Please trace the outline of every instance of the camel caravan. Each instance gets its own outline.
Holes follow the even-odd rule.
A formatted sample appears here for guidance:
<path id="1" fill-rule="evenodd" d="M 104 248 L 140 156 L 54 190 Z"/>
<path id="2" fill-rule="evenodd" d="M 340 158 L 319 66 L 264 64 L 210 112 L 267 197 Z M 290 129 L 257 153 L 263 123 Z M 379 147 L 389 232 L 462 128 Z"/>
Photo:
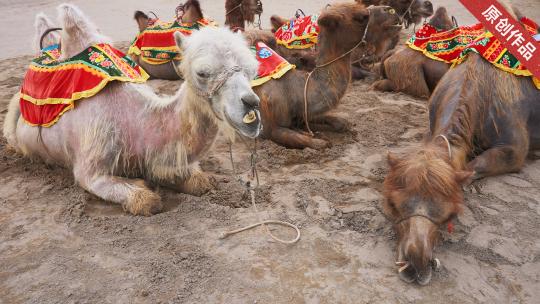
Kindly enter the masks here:
<path id="1" fill-rule="evenodd" d="M 199 163 L 210 152 L 218 135 L 233 143 L 235 138 L 266 139 L 290 149 L 325 149 L 332 145 L 331 139 L 319 137 L 320 132 L 346 132 L 352 122 L 334 113 L 354 78 L 367 78 L 372 90 L 401 92 L 426 99 L 429 110 L 429 129 L 421 145 L 403 154 L 388 153 L 388 172 L 383 184 L 383 209 L 397 236 L 396 254 L 399 277 L 409 283 L 428 284 L 439 263 L 433 253 L 443 227 L 451 230 L 453 219 L 459 216 L 464 200 L 463 187 L 479 178 L 520 171 L 529 152 L 540 147 L 540 82 L 480 23 L 460 27 L 443 6 L 434 11 L 431 2 L 423 0 L 360 0 L 331 4 L 308 16 L 301 9 L 293 18 L 271 15 L 272 29 L 261 29 L 262 2 L 253 0 L 226 0 L 224 27 L 205 16 L 198 0 L 189 0 L 176 8 L 174 20 L 161 20 L 155 14 L 136 11 L 134 26 L 139 31 L 126 53 L 115 48 L 112 43 L 80 9 L 68 3 L 58 6 L 58 25 L 41 13 L 36 16 L 34 47 L 37 54 L 29 66 L 20 90 L 10 102 L 3 130 L 9 146 L 27 157 L 70 168 L 77 183 L 87 191 L 106 201 L 118 204 L 128 213 L 147 216 L 160 212 L 163 206 L 156 185 L 199 197 L 215 187 L 215 181 L 200 169 Z M 183 81 L 173 96 L 158 96 L 146 82 L 149 78 Z M 505 2 L 506 8 L 531 36 L 538 36 L 539 26 Z M 412 25 L 419 27 L 403 44 L 399 34 Z"/>

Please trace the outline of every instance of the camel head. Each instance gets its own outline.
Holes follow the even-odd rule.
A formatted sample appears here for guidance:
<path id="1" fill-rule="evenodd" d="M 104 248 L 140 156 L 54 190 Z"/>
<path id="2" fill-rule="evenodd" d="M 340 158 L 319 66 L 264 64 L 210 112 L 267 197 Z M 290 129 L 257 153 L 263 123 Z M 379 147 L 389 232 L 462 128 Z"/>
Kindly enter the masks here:
<path id="1" fill-rule="evenodd" d="M 449 16 L 445 7 L 439 7 L 436 11 L 432 18 L 430 18 L 429 23 L 431 25 L 440 30 L 444 30 L 446 31 L 452 29 L 454 26 L 454 24 Z"/>
<path id="2" fill-rule="evenodd" d="M 434 260 L 433 249 L 439 239 L 439 227 L 449 223 L 460 212 L 463 201 L 462 185 L 469 179 L 472 173 L 456 170 L 451 163 L 448 154 L 448 150 L 444 143 L 440 145 L 429 143 L 421 149 L 416 149 L 407 154 L 403 159 L 388 153 L 389 172 L 384 181 L 384 192 L 385 200 L 383 204 L 384 213 L 392 220 L 398 237 L 397 252 L 397 263 L 401 268 L 399 273 L 400 278 L 407 282 L 417 282 L 423 286 L 430 282 Z"/>
<path id="3" fill-rule="evenodd" d="M 226 16 L 225 24 L 234 29 L 240 29 L 244 30 L 245 22 L 253 24 L 255 20 L 255 16 L 262 13 L 262 1 L 258 0 L 225 0 L 225 18 Z"/>
<path id="4" fill-rule="evenodd" d="M 72 57 L 91 45 L 99 43 L 111 43 L 110 39 L 100 34 L 97 28 L 84 14 L 79 8 L 71 4 L 62 4 L 57 7 L 59 22 L 63 29 L 61 32 L 61 39 L 62 43 L 61 48 L 61 60 Z"/>
<path id="5" fill-rule="evenodd" d="M 196 22 L 204 17 L 202 11 L 200 3 L 198 0 L 189 0 L 184 3 L 179 5 L 178 5 L 176 13 L 177 13 L 177 19 L 183 23 L 192 23 Z"/>
<path id="6" fill-rule="evenodd" d="M 198 95 L 204 97 L 206 105 L 210 107 L 216 117 L 230 127 L 243 135 L 253 138 L 258 136 L 262 128 L 259 110 L 259 98 L 251 88 L 251 80 L 257 75 L 258 63 L 249 48 L 246 41 L 241 34 L 236 34 L 225 28 L 206 27 L 188 37 L 175 32 L 176 43 L 184 57 L 179 67 L 188 87 Z"/>
<path id="7" fill-rule="evenodd" d="M 52 45 L 60 43 L 60 34 L 55 31 L 49 32 L 47 35 L 43 36 L 47 30 L 51 29 L 56 27 L 50 19 L 43 13 L 38 13 L 35 18 L 34 26 L 35 28 L 35 36 L 33 40 L 33 50 L 37 52 L 41 50 L 40 43 L 44 48 Z"/>
<path id="8" fill-rule="evenodd" d="M 328 39 L 332 39 L 334 44 L 342 46 L 346 49 L 351 49 L 361 41 L 365 39 L 368 44 L 373 45 L 378 44 L 378 40 L 389 37 L 399 32 L 401 28 L 399 17 L 393 8 L 386 6 L 373 6 L 366 8 L 362 3 L 337 3 L 330 6 L 323 10 L 318 20 L 320 31 L 320 40 Z"/>
<path id="9" fill-rule="evenodd" d="M 405 22 L 406 28 L 410 24 L 419 24 L 423 18 L 427 18 L 433 14 L 433 5 L 431 1 L 425 0 L 356 0 L 356 2 L 363 3 L 367 5 L 383 5 L 390 6 L 396 10 L 399 16 L 403 18 Z"/>

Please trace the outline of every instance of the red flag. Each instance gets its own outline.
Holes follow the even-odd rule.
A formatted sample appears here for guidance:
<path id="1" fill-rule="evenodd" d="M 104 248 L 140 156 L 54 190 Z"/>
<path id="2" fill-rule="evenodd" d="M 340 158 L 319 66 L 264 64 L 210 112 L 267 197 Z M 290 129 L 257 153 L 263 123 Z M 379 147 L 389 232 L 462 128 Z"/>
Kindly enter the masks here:
<path id="1" fill-rule="evenodd" d="M 521 24 L 517 21 L 506 11 L 504 7 L 494 0 L 459 0 L 502 44 L 505 47 L 537 78 L 540 79 L 540 43 L 534 40 Z"/>

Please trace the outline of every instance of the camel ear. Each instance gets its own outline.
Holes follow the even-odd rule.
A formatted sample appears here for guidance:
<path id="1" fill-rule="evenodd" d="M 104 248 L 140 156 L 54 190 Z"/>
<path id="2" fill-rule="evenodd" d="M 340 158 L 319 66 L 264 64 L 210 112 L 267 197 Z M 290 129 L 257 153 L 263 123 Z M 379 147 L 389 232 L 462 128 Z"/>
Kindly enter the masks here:
<path id="1" fill-rule="evenodd" d="M 393 153 L 389 151 L 388 150 L 387 157 L 387 161 L 389 165 L 391 168 L 395 168 L 399 162 L 400 161 L 398 157 Z"/>
<path id="2" fill-rule="evenodd" d="M 474 172 L 472 171 L 457 171 L 455 174 L 455 179 L 457 183 L 461 185 L 468 184 L 472 182 L 472 177 L 474 174 Z"/>
<path id="3" fill-rule="evenodd" d="M 321 16 L 318 20 L 318 24 L 330 30 L 332 30 L 338 27 L 340 21 L 340 17 L 336 15 L 329 13 L 330 14 L 325 14 Z"/>
<path id="4" fill-rule="evenodd" d="M 178 48 L 182 51 L 185 49 L 186 45 L 186 39 L 184 35 L 179 32 L 175 32 L 174 35 L 175 42 Z"/>

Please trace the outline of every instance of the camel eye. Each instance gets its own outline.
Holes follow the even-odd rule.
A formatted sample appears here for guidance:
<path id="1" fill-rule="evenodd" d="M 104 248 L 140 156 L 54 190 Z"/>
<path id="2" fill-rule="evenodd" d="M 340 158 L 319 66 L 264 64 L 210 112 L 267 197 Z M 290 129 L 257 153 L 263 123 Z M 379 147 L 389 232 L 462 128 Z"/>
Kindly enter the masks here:
<path id="1" fill-rule="evenodd" d="M 210 75 L 211 74 L 206 71 L 198 71 L 197 74 L 198 77 L 203 78 L 208 78 Z"/>
<path id="2" fill-rule="evenodd" d="M 392 15 L 394 15 L 396 13 L 395 9 L 391 8 L 389 8 L 387 12 Z"/>

